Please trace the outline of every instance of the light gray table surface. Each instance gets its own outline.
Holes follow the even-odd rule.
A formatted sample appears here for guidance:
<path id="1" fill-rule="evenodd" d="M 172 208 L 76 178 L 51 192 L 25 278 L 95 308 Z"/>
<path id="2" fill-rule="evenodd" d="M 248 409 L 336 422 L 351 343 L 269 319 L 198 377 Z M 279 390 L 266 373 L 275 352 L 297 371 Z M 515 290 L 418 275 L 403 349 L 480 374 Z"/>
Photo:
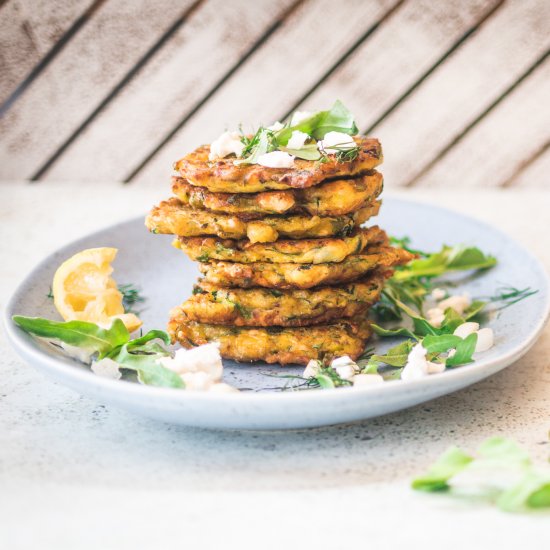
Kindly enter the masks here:
<path id="1" fill-rule="evenodd" d="M 2 327 L 0 365 L 0 549 L 32 549 L 251 548 L 447 548 L 537 548 L 550 534 L 550 515 L 508 515 L 493 508 L 414 492 L 409 488 L 410 480 L 452 443 L 472 449 L 488 435 L 508 435 L 523 444 L 537 461 L 546 462 L 550 455 L 550 330 L 548 326 L 537 344 L 522 360 L 478 385 L 406 411 L 352 425 L 288 432 L 228 432 L 177 427 L 138 417 L 92 401 L 50 381 L 21 361 L 8 346 Z M 39 260 L 60 246 L 91 231 L 145 212 L 154 201 L 168 194 L 168 186 L 149 187 L 99 183 L 93 186 L 64 183 L 30 184 L 0 183 L 0 216 L 1 238 L 0 301 L 3 308 L 17 284 Z M 501 191 L 409 191 L 399 195 L 453 208 L 490 222 L 523 243 L 550 269 L 550 191 L 505 190 Z"/>

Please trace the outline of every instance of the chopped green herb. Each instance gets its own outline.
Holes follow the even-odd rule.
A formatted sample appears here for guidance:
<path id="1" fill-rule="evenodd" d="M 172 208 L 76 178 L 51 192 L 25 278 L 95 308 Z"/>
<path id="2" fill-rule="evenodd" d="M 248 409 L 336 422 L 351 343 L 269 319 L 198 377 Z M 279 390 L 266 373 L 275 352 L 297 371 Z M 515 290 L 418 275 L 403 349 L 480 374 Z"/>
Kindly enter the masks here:
<path id="1" fill-rule="evenodd" d="M 125 312 L 139 314 L 139 311 L 134 307 L 138 304 L 144 303 L 146 300 L 140 293 L 140 289 L 131 284 L 118 284 L 118 289 L 121 293 L 123 297 L 123 304 Z"/>

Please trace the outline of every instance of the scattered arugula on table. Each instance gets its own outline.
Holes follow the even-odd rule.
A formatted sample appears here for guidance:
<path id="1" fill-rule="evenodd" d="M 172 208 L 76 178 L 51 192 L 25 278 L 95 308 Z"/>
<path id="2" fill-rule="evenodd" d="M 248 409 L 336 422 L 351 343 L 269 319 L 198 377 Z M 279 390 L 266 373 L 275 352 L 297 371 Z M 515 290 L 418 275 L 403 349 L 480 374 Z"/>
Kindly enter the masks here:
<path id="1" fill-rule="evenodd" d="M 457 447 L 451 447 L 441 455 L 425 474 L 412 480 L 412 489 L 429 492 L 444 492 L 459 496 L 475 495 L 495 504 L 501 509 L 508 512 L 523 512 L 550 508 L 550 469 L 536 469 L 527 453 L 512 440 L 500 437 L 491 437 L 481 444 L 474 456 Z M 499 479 L 491 478 L 497 474 Z"/>
<path id="2" fill-rule="evenodd" d="M 286 152 L 298 158 L 306 160 L 326 162 L 329 156 L 318 149 L 317 142 L 323 139 L 326 134 L 333 131 L 342 133 L 352 136 L 358 134 L 358 129 L 355 123 L 353 114 L 345 107 L 341 101 L 337 100 L 330 110 L 316 112 L 294 124 L 291 118 L 280 130 L 273 130 L 261 125 L 252 136 L 245 135 L 241 128 L 241 141 L 244 146 L 240 159 L 234 162 L 238 164 L 256 164 L 261 155 L 277 150 Z M 329 149 L 336 152 L 335 157 L 338 162 L 348 162 L 356 159 L 359 152 L 359 146 L 352 147 L 336 144 Z M 308 134 L 311 139 L 301 149 L 293 149 L 286 147 L 294 131 L 298 131 Z"/>
<path id="3" fill-rule="evenodd" d="M 130 335 L 121 319 L 115 319 L 110 328 L 104 329 L 94 323 L 79 321 L 58 322 L 46 319 L 20 316 L 14 316 L 13 321 L 26 332 L 53 342 L 62 342 L 71 346 L 82 348 L 97 356 L 98 360 L 108 358 L 119 364 L 121 369 L 137 372 L 139 382 L 149 385 L 166 387 L 181 388 L 185 387 L 183 380 L 174 372 L 164 367 L 158 363 L 158 359 L 172 355 L 159 341 L 166 345 L 170 345 L 170 337 L 166 332 L 159 330 L 152 330 L 137 338 L 131 340 Z"/>

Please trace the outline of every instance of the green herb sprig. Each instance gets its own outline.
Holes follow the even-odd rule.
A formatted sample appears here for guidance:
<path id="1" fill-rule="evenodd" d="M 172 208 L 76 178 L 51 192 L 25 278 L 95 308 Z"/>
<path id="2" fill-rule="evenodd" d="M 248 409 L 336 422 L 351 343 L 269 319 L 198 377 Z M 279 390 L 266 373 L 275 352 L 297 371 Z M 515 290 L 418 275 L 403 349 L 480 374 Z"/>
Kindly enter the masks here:
<path id="1" fill-rule="evenodd" d="M 118 289 L 121 293 L 123 297 L 123 302 L 124 310 L 128 313 L 134 313 L 138 315 L 142 310 L 136 310 L 136 306 L 145 302 L 146 298 L 142 296 L 141 291 L 139 288 L 132 284 L 119 284 Z"/>
<path id="2" fill-rule="evenodd" d="M 292 124 L 292 117 L 280 130 L 272 130 L 261 125 L 252 136 L 245 135 L 241 128 L 241 141 L 244 147 L 240 158 L 234 162 L 238 165 L 257 163 L 259 156 L 277 150 L 281 150 L 301 159 L 313 161 L 325 161 L 329 158 L 318 149 L 316 142 L 323 139 L 328 132 L 334 131 L 353 136 L 359 132 L 355 123 L 353 114 L 347 109 L 341 101 L 337 100 L 329 110 L 316 112 L 296 124 Z M 348 148 L 343 143 L 341 147 L 335 146 L 330 148 L 337 151 L 335 157 L 338 162 L 349 162 L 355 160 L 359 153 L 359 147 Z M 299 149 L 293 149 L 286 147 L 294 131 L 304 132 L 310 136 L 310 143 Z"/>

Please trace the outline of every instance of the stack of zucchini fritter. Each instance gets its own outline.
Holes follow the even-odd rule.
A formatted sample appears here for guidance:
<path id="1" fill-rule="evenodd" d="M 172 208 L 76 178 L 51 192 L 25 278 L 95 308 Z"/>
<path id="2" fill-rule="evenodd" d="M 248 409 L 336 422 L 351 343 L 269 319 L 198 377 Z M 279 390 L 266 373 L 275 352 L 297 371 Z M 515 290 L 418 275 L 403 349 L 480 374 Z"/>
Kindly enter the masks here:
<path id="1" fill-rule="evenodd" d="M 355 138 L 360 152 L 352 161 L 342 161 L 332 156 L 323 162 L 295 159 L 293 168 L 269 168 L 256 164 L 236 165 L 231 158 L 208 161 L 209 146 L 201 147 L 174 164 L 179 176 L 173 178 L 173 197 L 151 210 L 146 223 L 151 231 L 176 235 L 175 245 L 199 263 L 204 277 L 198 281 L 191 297 L 171 312 L 169 331 L 174 340 L 187 348 L 214 341 L 220 342 L 222 356 L 240 361 L 262 361 L 285 364 L 306 364 L 309 360 L 348 355 L 353 358 L 360 355 L 371 332 L 367 318 L 368 310 L 379 298 L 385 279 L 391 275 L 392 267 L 409 261 L 412 257 L 408 252 L 389 246 L 386 233 L 376 226 L 362 229 L 361 224 L 378 213 L 383 182 L 381 174 L 373 169 L 382 161 L 380 143 L 375 139 Z"/>

